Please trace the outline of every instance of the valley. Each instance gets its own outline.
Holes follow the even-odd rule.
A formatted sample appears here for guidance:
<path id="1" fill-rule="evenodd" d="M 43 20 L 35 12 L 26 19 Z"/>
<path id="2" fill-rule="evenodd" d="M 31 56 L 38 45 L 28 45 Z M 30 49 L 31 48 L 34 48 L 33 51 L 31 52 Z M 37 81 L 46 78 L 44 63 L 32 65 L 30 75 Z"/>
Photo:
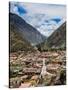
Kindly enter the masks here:
<path id="1" fill-rule="evenodd" d="M 48 37 L 44 36 L 35 28 L 22 19 L 22 18 L 15 14 L 10 13 L 9 15 L 10 21 L 10 27 L 9 34 L 10 32 L 9 41 L 10 41 L 9 44 L 10 44 L 9 47 L 9 87 L 12 88 L 17 88 L 34 87 L 53 86 L 56 85 L 66 85 L 66 22 L 65 22 L 56 30 Z"/>

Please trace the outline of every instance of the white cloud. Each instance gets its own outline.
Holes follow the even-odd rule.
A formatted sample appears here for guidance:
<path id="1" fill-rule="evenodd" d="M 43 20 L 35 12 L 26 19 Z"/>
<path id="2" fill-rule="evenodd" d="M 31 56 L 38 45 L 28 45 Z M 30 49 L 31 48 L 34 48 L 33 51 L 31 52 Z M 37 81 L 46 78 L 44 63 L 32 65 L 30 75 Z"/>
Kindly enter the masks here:
<path id="1" fill-rule="evenodd" d="M 18 3 L 12 2 L 11 1 L 12 7 L 11 9 L 14 9 L 14 5 L 16 4 L 20 5 L 20 6 L 25 8 L 29 15 L 30 14 L 35 14 L 36 13 L 43 14 L 43 13 L 48 15 L 52 17 L 53 16 L 58 16 L 58 14 L 61 18 L 62 17 L 66 18 L 66 6 L 64 5 L 55 5 L 51 4 L 53 5 L 49 4 L 45 4 L 31 3 L 20 3 L 16 2 Z"/>
<path id="2" fill-rule="evenodd" d="M 10 11 L 17 14 L 22 17 L 22 18 L 26 20 L 26 22 L 27 22 L 36 28 L 37 28 L 38 31 L 44 35 L 47 36 L 51 35 L 53 31 L 59 27 L 65 20 L 66 22 L 66 6 L 64 5 L 58 5 L 48 4 L 44 4 L 30 3 L 20 3 L 16 2 L 18 3 L 13 2 L 11 3 L 11 7 Z M 18 11 L 18 6 L 20 6 L 26 10 L 28 12 L 25 14 L 20 15 Z M 56 17 L 62 20 L 58 23 L 56 23 L 56 22 L 51 20 L 51 19 L 56 18 Z M 45 20 L 48 20 L 48 23 L 45 22 Z M 47 25 L 50 24 L 49 26 Z"/>
<path id="3" fill-rule="evenodd" d="M 36 13 L 43 14 L 43 13 L 48 15 L 51 16 L 58 16 L 58 14 L 61 18 L 62 17 L 66 18 L 66 8 L 65 7 L 67 6 L 61 5 L 52 5 L 46 4 L 42 4 L 28 3 L 21 3 L 21 6 L 25 6 L 24 7 L 28 12 L 29 13 L 34 13 L 32 14 Z"/>
<path id="4" fill-rule="evenodd" d="M 14 13 L 19 14 L 18 9 L 18 8 L 19 7 L 15 6 L 16 2 L 10 2 L 10 12 Z"/>

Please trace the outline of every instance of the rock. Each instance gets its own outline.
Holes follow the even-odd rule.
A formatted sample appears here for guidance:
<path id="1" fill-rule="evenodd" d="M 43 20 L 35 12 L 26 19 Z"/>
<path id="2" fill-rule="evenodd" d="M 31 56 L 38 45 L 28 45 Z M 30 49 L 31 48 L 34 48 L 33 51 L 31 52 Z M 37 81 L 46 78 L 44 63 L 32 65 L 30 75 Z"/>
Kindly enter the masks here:
<path id="1" fill-rule="evenodd" d="M 28 77 L 28 75 L 25 75 L 19 78 L 21 78 L 21 81 L 23 81 L 27 79 Z"/>
<path id="2" fill-rule="evenodd" d="M 40 73 L 42 71 L 40 69 L 34 68 L 23 68 L 23 72 L 26 74 L 36 73 Z"/>
<path id="3" fill-rule="evenodd" d="M 37 80 L 39 78 L 38 75 L 34 75 L 34 77 L 33 75 L 31 79 L 33 80 Z"/>
<path id="4" fill-rule="evenodd" d="M 63 61 L 60 59 L 56 59 L 52 60 L 53 65 L 54 64 L 58 64 L 62 65 Z"/>
<path id="5" fill-rule="evenodd" d="M 57 57 L 59 54 L 55 52 L 51 55 L 54 57 Z"/>
<path id="6" fill-rule="evenodd" d="M 31 87 L 31 83 L 27 82 L 28 83 L 21 83 L 20 87 L 18 88 L 24 88 Z"/>
<path id="7" fill-rule="evenodd" d="M 49 52 L 31 53 L 33 52 L 23 53 L 23 54 L 20 52 L 19 56 L 15 54 L 13 55 L 13 54 L 9 57 L 11 57 L 10 60 L 11 58 L 10 63 L 10 86 L 11 88 L 22 87 L 32 87 L 39 86 L 40 83 L 40 86 L 54 85 L 65 84 L 66 82 L 65 78 L 66 78 L 65 72 L 66 68 L 66 62 L 65 58 L 66 60 L 65 56 L 66 57 L 64 53 L 63 54 L 61 50 L 60 53 L 60 55 L 57 51 L 56 54 L 54 50 L 54 52 L 47 51 Z M 12 61 L 13 56 L 14 57 L 17 56 L 18 59 L 14 60 L 14 59 Z"/>
<path id="8" fill-rule="evenodd" d="M 57 71 L 60 67 L 60 65 L 58 64 L 48 64 L 46 70 L 48 71 L 52 70 L 50 71 Z"/>
<path id="9" fill-rule="evenodd" d="M 45 79 L 44 77 L 43 82 L 44 86 L 50 85 L 51 84 L 52 76 L 50 75 L 45 75 Z"/>
<path id="10" fill-rule="evenodd" d="M 39 81 L 39 79 L 35 80 L 36 79 L 31 79 L 29 82 L 33 85 L 31 86 L 35 86 L 34 87 L 38 85 Z"/>
<path id="11" fill-rule="evenodd" d="M 17 88 L 20 86 L 21 82 L 21 80 L 17 77 L 15 78 L 11 78 L 10 81 L 10 87 Z"/>

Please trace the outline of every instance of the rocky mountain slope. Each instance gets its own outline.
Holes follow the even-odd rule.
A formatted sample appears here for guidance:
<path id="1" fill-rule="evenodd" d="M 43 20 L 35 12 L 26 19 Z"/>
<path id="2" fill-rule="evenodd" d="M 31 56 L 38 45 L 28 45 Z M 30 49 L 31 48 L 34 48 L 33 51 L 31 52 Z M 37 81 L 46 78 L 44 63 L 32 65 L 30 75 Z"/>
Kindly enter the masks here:
<path id="1" fill-rule="evenodd" d="M 19 36 L 23 36 L 23 38 L 24 38 L 33 45 L 36 45 L 44 41 L 46 37 L 45 37 L 41 34 L 39 33 L 41 32 L 39 32 L 33 27 L 24 21 L 22 18 L 15 14 L 10 13 L 9 15 L 10 23 L 15 26 L 13 27 L 16 27 L 18 29 L 16 31 L 21 35 Z"/>
<path id="2" fill-rule="evenodd" d="M 41 50 L 46 49 L 52 48 L 55 49 L 59 49 L 60 48 L 65 49 L 66 47 L 66 22 L 64 23 L 56 30 L 55 30 L 51 36 L 47 38 L 47 40 L 41 44 L 38 45 L 38 46 L 40 50 L 43 49 Z"/>
<path id="3" fill-rule="evenodd" d="M 32 46 L 31 46 L 29 42 L 24 39 L 22 35 L 22 38 L 18 32 L 17 33 L 17 29 L 18 28 L 14 27 L 14 25 L 10 24 L 10 52 L 14 52 L 23 50 L 24 51 L 30 51 L 34 50 Z"/>
<path id="4" fill-rule="evenodd" d="M 64 23 L 51 35 L 47 40 L 47 45 L 51 47 L 65 47 L 66 45 L 66 22 Z"/>

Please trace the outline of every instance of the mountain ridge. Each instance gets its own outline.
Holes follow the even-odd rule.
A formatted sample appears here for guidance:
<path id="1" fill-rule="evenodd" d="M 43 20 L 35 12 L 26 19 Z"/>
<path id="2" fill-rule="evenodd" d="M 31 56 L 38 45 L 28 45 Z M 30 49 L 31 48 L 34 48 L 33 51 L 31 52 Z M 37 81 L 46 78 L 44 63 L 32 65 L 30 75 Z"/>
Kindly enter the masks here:
<path id="1" fill-rule="evenodd" d="M 42 43 L 37 46 L 39 50 L 43 50 L 52 49 L 61 49 L 59 48 L 64 49 L 66 49 L 66 23 L 65 21 L 62 25 L 49 36 L 46 41 Z"/>
<path id="2" fill-rule="evenodd" d="M 10 30 L 9 31 L 10 35 L 9 40 L 10 38 L 10 47 L 9 45 L 10 49 L 10 52 L 25 51 L 35 51 L 33 47 L 32 47 L 28 41 L 27 41 L 22 37 L 20 35 L 17 31 L 16 33 L 17 28 L 10 24 Z"/>
<path id="3" fill-rule="evenodd" d="M 62 45 L 64 42 L 66 46 L 66 22 L 64 22 L 57 30 L 53 32 L 51 36 L 47 39 L 48 45 L 48 46 L 53 47 L 53 46 L 57 47 Z"/>
<path id="4" fill-rule="evenodd" d="M 31 43 L 31 45 L 36 45 L 42 42 L 47 38 L 45 37 L 38 31 L 32 26 L 30 24 L 26 23 L 26 21 L 22 19 L 22 18 L 15 14 L 9 13 L 9 15 L 10 23 L 15 25 L 15 26 L 17 29 L 18 27 L 17 32 L 21 34 L 20 35 L 24 37 L 27 41 Z"/>

